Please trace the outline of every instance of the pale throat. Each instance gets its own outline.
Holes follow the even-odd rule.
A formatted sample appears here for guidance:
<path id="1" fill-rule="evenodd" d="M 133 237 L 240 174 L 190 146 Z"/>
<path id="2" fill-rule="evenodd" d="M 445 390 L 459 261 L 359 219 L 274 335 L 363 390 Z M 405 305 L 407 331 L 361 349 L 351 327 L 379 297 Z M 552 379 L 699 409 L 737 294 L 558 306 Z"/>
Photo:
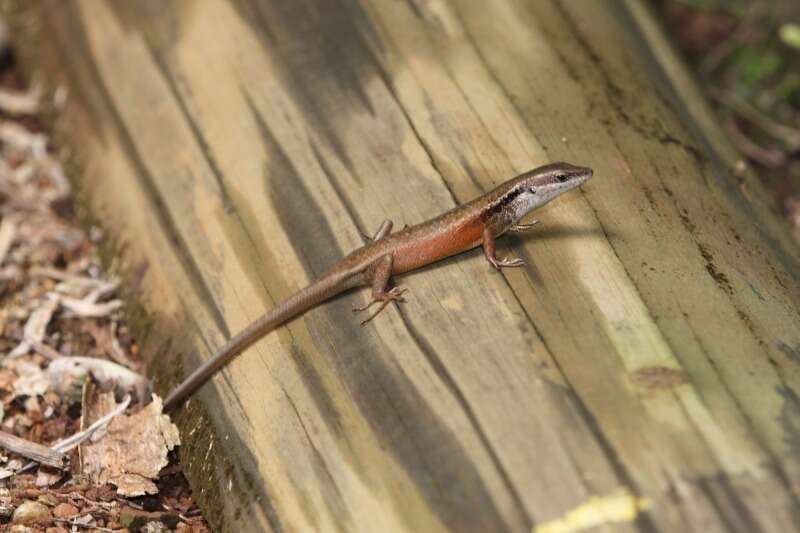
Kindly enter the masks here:
<path id="1" fill-rule="evenodd" d="M 542 193 L 531 193 L 526 191 L 520 194 L 515 200 L 512 207 L 512 217 L 515 223 L 539 206 L 546 202 L 540 194 Z"/>

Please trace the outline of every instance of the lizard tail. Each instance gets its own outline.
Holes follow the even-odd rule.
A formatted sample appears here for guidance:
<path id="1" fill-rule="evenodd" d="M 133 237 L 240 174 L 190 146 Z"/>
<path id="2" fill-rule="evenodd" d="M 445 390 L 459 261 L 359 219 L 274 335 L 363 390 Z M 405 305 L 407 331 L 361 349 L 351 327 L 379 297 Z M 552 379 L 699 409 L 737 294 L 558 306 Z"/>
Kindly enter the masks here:
<path id="1" fill-rule="evenodd" d="M 168 411 L 178 406 L 183 400 L 206 382 L 209 378 L 232 358 L 247 348 L 266 334 L 310 309 L 320 303 L 356 285 L 350 273 L 332 272 L 295 293 L 246 327 L 230 339 L 199 367 L 195 370 L 168 395 L 164 402 L 164 411 Z"/>

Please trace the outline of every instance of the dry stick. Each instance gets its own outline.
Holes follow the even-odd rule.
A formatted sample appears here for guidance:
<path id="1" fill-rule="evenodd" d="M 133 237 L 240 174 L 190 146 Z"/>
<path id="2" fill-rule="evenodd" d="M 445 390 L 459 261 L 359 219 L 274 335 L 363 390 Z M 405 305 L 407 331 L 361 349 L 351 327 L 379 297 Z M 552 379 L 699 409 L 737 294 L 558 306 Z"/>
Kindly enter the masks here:
<path id="1" fill-rule="evenodd" d="M 720 91 L 711 90 L 708 94 L 723 105 L 726 105 L 739 115 L 756 125 L 761 130 L 777 140 L 783 142 L 790 151 L 800 149 L 800 129 L 795 128 L 781 123 L 771 117 L 743 99 L 734 95 L 728 95 Z"/>
<path id="2" fill-rule="evenodd" d="M 64 469 L 67 465 L 67 458 L 64 452 L 30 441 L 26 440 L 5 432 L 0 431 L 0 446 L 10 451 L 18 454 L 37 462 L 60 469 Z"/>
<path id="3" fill-rule="evenodd" d="M 70 450 L 91 437 L 96 430 L 109 423 L 111 419 L 125 411 L 131 400 L 130 396 L 126 395 L 122 402 L 114 409 L 96 421 L 84 430 L 73 435 L 55 444 L 52 448 L 65 452 Z"/>
<path id="4" fill-rule="evenodd" d="M 782 151 L 775 148 L 765 148 L 757 144 L 748 137 L 740 130 L 733 117 L 729 117 L 725 124 L 727 130 L 731 139 L 738 149 L 747 157 L 756 161 L 760 164 L 768 168 L 776 168 L 784 164 L 786 160 L 786 156 Z"/>
<path id="5" fill-rule="evenodd" d="M 100 531 L 105 532 L 115 533 L 115 530 L 95 525 L 84 524 L 75 520 L 63 519 L 59 518 L 55 518 L 54 521 L 57 522 L 71 525 L 74 527 L 78 527 L 87 529 L 91 529 Z"/>

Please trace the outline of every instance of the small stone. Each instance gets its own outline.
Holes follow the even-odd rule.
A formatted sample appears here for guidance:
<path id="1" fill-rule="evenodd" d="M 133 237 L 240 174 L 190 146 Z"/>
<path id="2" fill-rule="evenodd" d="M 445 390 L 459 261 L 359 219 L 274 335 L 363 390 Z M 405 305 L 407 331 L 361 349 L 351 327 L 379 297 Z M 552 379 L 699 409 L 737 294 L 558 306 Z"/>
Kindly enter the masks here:
<path id="1" fill-rule="evenodd" d="M 13 525 L 8 529 L 9 533 L 36 533 L 34 529 L 31 528 L 24 525 L 16 524 L 18 525 Z"/>
<path id="2" fill-rule="evenodd" d="M 58 518 L 67 519 L 72 517 L 78 514 L 79 510 L 76 506 L 68 503 L 62 503 L 53 508 L 53 515 Z"/>
<path id="3" fill-rule="evenodd" d="M 52 518 L 48 507 L 38 502 L 28 500 L 24 502 L 15 509 L 12 516 L 12 522 L 15 524 L 29 524 L 49 522 Z"/>
<path id="4" fill-rule="evenodd" d="M 62 527 L 57 526 L 55 527 L 50 527 L 46 528 L 45 532 L 48 533 L 69 533 L 67 529 L 65 529 Z"/>
<path id="5" fill-rule="evenodd" d="M 147 522 L 141 529 L 141 533 L 166 533 L 168 530 L 166 526 L 162 522 L 158 521 Z"/>

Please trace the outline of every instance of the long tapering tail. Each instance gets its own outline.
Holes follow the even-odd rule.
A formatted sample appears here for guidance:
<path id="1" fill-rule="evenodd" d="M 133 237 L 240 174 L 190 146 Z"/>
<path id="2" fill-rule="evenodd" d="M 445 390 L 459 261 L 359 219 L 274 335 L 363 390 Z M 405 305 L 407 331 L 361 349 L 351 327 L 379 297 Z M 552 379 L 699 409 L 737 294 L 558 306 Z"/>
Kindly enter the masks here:
<path id="1" fill-rule="evenodd" d="M 173 409 L 203 384 L 231 359 L 265 335 L 283 324 L 304 313 L 316 305 L 356 285 L 347 281 L 354 277 L 348 273 L 336 273 L 332 272 L 289 297 L 234 336 L 193 372 L 170 393 L 164 402 L 164 412 Z"/>

